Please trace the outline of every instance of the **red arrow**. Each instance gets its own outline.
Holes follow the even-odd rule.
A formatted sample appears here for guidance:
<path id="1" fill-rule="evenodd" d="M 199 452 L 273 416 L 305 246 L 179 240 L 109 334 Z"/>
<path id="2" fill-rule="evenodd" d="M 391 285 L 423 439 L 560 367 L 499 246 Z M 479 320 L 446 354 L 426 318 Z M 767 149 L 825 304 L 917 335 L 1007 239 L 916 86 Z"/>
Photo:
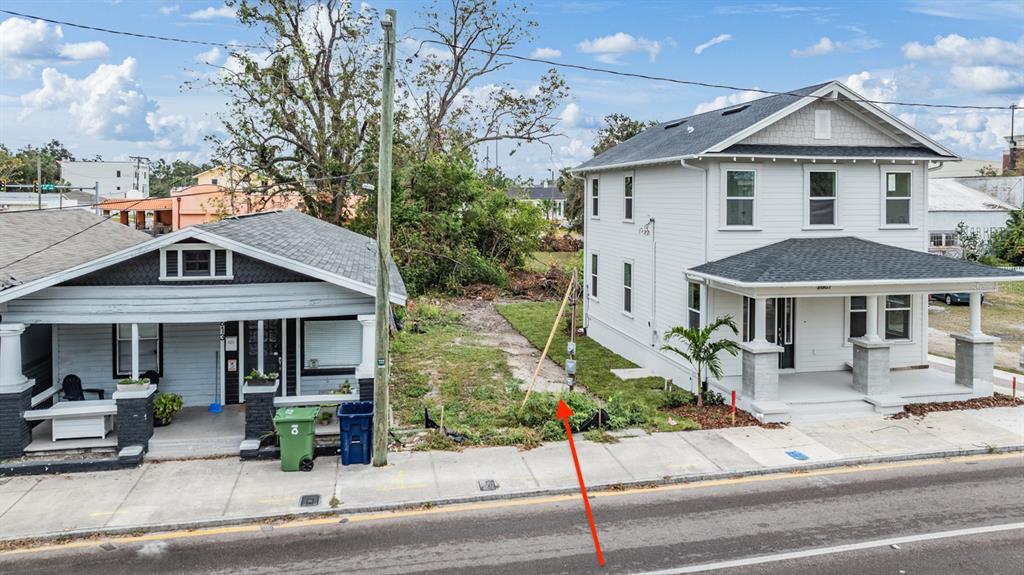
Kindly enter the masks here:
<path id="1" fill-rule="evenodd" d="M 598 538 L 596 529 L 589 502 L 583 477 L 575 447 L 569 422 L 569 418 L 573 415 L 573 411 L 560 399 L 555 418 L 563 421 L 580 486 L 586 512 L 593 538 L 599 565 L 604 566 L 604 561 Z"/>

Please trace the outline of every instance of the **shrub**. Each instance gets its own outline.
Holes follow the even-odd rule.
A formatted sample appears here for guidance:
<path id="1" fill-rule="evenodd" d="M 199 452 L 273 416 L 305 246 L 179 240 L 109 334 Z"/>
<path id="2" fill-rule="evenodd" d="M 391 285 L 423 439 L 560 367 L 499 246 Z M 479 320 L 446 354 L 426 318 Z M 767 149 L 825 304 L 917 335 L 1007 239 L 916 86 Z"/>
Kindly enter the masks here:
<path id="1" fill-rule="evenodd" d="M 668 408 L 674 408 L 692 404 L 696 402 L 696 398 L 695 394 L 674 385 L 670 385 L 669 389 L 665 392 L 664 399 L 664 406 Z"/>
<path id="2" fill-rule="evenodd" d="M 704 393 L 703 400 L 704 404 L 708 406 L 723 405 L 725 402 L 723 395 L 716 392 L 710 389 L 706 389 Z"/>
<path id="3" fill-rule="evenodd" d="M 174 393 L 159 392 L 154 399 L 153 404 L 153 409 L 154 419 L 163 424 L 169 424 L 173 418 L 183 407 L 183 401 L 182 396 Z"/>
<path id="4" fill-rule="evenodd" d="M 654 409 L 651 405 L 636 397 L 630 397 L 621 392 L 613 395 L 605 406 L 609 416 L 609 428 L 618 429 L 634 426 L 644 426 L 654 417 Z"/>
<path id="5" fill-rule="evenodd" d="M 554 421 L 555 416 L 557 409 L 557 402 L 552 394 L 546 393 L 532 393 L 520 410 L 518 403 L 509 407 L 513 410 L 513 417 L 522 425 L 533 428 L 540 428 L 545 425 L 548 421 Z"/>

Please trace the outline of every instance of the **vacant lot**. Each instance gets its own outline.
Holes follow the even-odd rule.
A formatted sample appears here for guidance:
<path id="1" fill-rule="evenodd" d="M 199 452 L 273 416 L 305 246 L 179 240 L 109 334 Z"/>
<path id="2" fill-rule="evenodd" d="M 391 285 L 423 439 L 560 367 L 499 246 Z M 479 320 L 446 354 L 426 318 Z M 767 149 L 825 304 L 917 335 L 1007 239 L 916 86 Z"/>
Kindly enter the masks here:
<path id="1" fill-rule="evenodd" d="M 995 365 L 1000 369 L 1019 370 L 1019 351 L 1024 342 L 1024 282 L 1002 284 L 997 292 L 986 294 L 985 301 L 982 311 L 982 328 L 985 333 L 1002 338 L 996 347 Z M 965 305 L 948 306 L 935 300 L 929 304 L 929 324 L 930 328 L 929 351 L 938 355 L 954 357 L 954 340 L 947 335 L 953 333 L 965 333 L 969 327 L 969 306 Z"/>

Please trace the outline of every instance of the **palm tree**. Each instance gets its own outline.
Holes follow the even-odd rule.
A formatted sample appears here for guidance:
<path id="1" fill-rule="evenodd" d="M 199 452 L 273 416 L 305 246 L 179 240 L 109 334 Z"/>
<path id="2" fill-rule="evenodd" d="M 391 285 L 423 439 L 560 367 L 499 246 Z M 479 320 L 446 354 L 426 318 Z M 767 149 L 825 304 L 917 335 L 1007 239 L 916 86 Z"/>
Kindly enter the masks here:
<path id="1" fill-rule="evenodd" d="M 724 351 L 736 356 L 739 348 L 735 341 L 725 338 L 712 341 L 712 336 L 716 330 L 722 327 L 730 328 L 734 335 L 738 335 L 738 329 L 731 316 L 725 316 L 717 319 L 703 328 L 676 326 L 664 335 L 665 342 L 670 342 L 674 339 L 678 339 L 684 342 L 687 347 L 686 351 L 667 343 L 661 347 L 662 350 L 673 352 L 689 362 L 696 374 L 698 394 L 698 406 L 703 408 L 703 401 L 707 382 L 703 380 L 705 371 L 716 378 L 722 378 L 722 371 L 719 353 Z"/>

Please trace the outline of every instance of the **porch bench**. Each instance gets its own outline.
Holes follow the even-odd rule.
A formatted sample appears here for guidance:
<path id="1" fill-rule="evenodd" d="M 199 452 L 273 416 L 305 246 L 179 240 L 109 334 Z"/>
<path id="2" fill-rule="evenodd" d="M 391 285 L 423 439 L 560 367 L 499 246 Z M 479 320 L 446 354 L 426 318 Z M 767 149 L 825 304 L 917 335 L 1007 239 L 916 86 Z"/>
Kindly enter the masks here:
<path id="1" fill-rule="evenodd" d="M 116 402 L 112 400 L 86 400 L 88 401 L 58 402 L 52 407 L 45 409 L 25 411 L 24 416 L 25 420 L 52 420 L 52 442 L 62 439 L 103 438 L 113 429 L 113 419 L 117 412 Z"/>

